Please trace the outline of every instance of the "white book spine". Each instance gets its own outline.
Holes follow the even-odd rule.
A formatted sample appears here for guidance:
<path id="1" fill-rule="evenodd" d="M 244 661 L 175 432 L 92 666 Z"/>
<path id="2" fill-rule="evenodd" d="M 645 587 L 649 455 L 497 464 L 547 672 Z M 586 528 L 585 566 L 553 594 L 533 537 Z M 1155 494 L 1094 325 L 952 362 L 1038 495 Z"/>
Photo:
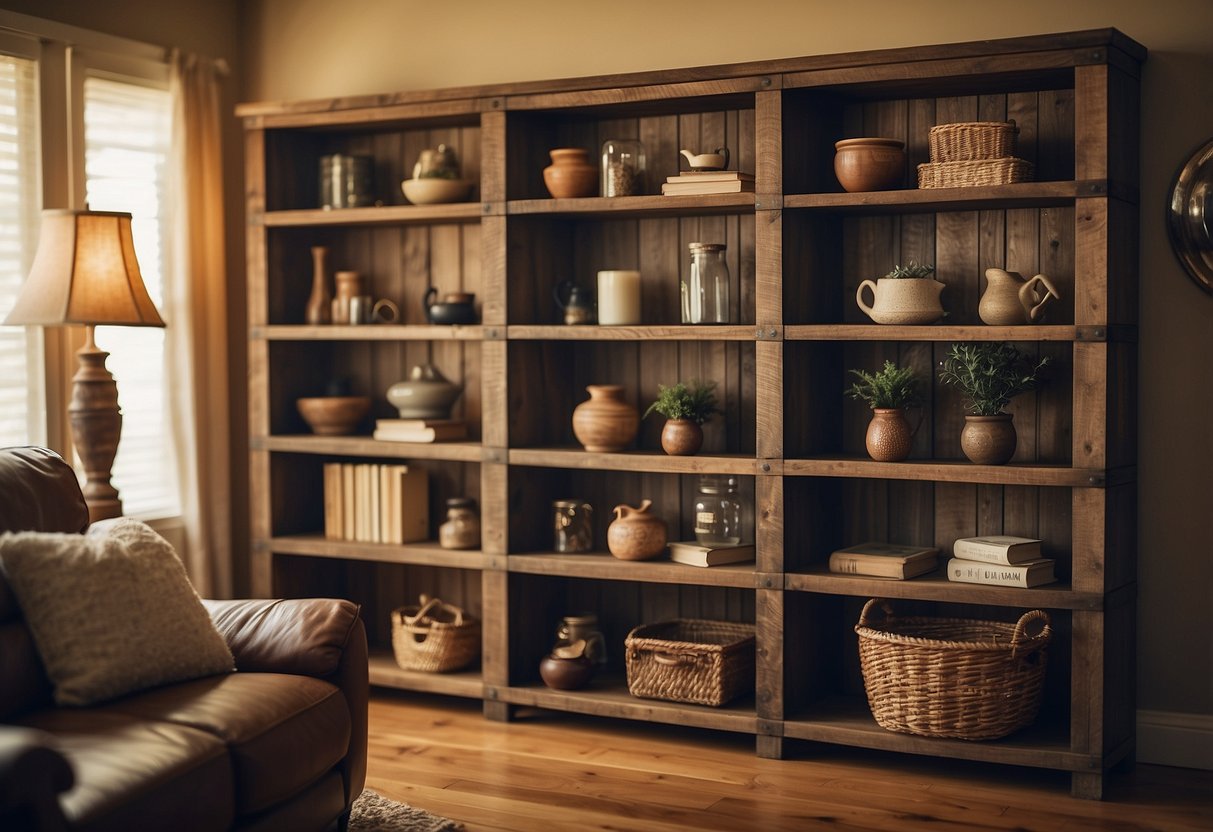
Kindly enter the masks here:
<path id="1" fill-rule="evenodd" d="M 953 553 L 954 557 L 994 564 L 1006 565 L 1040 558 L 1040 553 L 1038 545 L 1029 549 L 1014 550 L 1010 547 L 1005 545 L 996 545 L 958 538 L 953 545 Z"/>
<path id="2" fill-rule="evenodd" d="M 952 558 L 947 565 L 947 576 L 950 581 L 1027 588 L 1029 570 L 1027 566 L 992 564 Z"/>

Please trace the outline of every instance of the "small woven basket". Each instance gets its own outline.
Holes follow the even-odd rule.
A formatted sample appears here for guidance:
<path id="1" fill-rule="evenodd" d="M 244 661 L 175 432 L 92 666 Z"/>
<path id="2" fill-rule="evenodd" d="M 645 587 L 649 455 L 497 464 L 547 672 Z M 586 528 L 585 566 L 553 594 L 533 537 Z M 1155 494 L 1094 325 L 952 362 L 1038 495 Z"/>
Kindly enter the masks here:
<path id="1" fill-rule="evenodd" d="M 691 619 L 680 619 L 635 627 L 626 638 L 626 665 L 629 690 L 633 696 L 713 706 L 720 706 L 742 694 L 753 692 L 755 679 L 755 631 L 753 625 L 728 622 Z"/>
<path id="2" fill-rule="evenodd" d="M 923 163 L 918 165 L 918 188 L 968 187 L 1007 184 L 1030 181 L 1033 169 L 1032 164 L 1026 160 L 1010 157 L 1000 159 Z"/>
<path id="3" fill-rule="evenodd" d="M 998 159 L 1015 155 L 1018 129 L 1014 121 L 999 122 L 963 122 L 938 125 L 930 129 L 928 139 L 930 158 L 932 162 L 945 162 Z"/>
<path id="4" fill-rule="evenodd" d="M 397 663 L 402 669 L 427 672 L 445 672 L 459 669 L 468 665 L 479 656 L 481 645 L 481 622 L 457 607 L 445 603 L 438 599 L 420 595 L 420 606 L 405 606 L 392 611 L 392 644 Z"/>
<path id="5" fill-rule="evenodd" d="M 869 705 L 876 722 L 887 730 L 926 736 L 980 740 L 1000 738 L 1032 723 L 1039 708 L 1051 631 L 1047 614 L 1040 610 L 1028 611 L 1015 623 L 920 617 L 893 618 L 890 603 L 875 598 L 867 602 L 855 630 L 859 637 L 859 656 Z M 879 606 L 885 619 L 878 623 L 872 620 Z M 1034 635 L 1027 632 L 1035 624 L 1041 625 Z"/>

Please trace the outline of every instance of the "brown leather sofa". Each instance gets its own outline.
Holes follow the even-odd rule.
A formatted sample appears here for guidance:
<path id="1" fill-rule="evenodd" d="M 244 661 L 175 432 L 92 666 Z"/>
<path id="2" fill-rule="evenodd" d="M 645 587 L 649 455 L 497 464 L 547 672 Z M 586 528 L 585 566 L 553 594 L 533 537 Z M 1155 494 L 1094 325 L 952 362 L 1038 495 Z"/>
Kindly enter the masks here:
<path id="1" fill-rule="evenodd" d="M 319 599 L 204 602 L 235 657 L 237 672 L 159 687 L 86 708 L 55 707 L 48 680 L 10 588 L 0 572 L 0 830 L 216 830 L 317 830 L 344 828 L 352 802 L 363 790 L 366 763 L 368 678 L 365 632 L 354 603 Z M 73 471 L 55 453 L 39 448 L 0 449 L 0 532 L 26 530 L 77 533 L 88 527 L 87 510 Z"/>

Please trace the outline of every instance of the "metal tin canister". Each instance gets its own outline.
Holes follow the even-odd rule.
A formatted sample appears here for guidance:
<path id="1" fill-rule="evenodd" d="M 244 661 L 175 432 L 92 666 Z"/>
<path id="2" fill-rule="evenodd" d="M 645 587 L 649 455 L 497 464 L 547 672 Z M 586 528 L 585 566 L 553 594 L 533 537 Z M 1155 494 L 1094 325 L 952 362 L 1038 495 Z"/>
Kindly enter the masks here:
<path id="1" fill-rule="evenodd" d="M 374 203 L 372 180 L 373 157 L 362 155 L 332 154 L 320 158 L 320 203 L 322 208 L 333 209 L 368 206 Z"/>

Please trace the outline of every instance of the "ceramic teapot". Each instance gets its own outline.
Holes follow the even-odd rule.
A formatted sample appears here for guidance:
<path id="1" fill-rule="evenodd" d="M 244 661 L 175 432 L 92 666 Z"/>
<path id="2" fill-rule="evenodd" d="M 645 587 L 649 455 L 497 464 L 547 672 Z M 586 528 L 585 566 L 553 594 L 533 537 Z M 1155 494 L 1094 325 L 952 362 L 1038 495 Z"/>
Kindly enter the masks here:
<path id="1" fill-rule="evenodd" d="M 563 313 L 565 324 L 570 325 L 595 323 L 595 308 L 593 291 L 587 287 L 580 286 L 569 280 L 565 280 L 553 288 L 553 298 L 556 305 Z"/>
<path id="2" fill-rule="evenodd" d="M 439 144 L 436 149 L 426 149 L 421 152 L 413 170 L 413 179 L 420 179 L 424 177 L 434 177 L 454 179 L 459 177 L 459 166 L 454 149 L 448 147 L 444 144 Z"/>
<path id="3" fill-rule="evenodd" d="M 426 319 L 431 323 L 444 325 L 475 324 L 477 319 L 474 301 L 474 293 L 459 292 L 446 294 L 441 302 L 434 302 L 439 292 L 435 287 L 429 287 L 423 299 L 423 307 Z"/>
<path id="4" fill-rule="evenodd" d="M 978 314 L 982 321 L 988 325 L 1023 325 L 1037 322 L 1045 306 L 1061 296 L 1048 277 L 1039 273 L 1027 281 L 1018 273 L 992 267 L 984 272 L 988 282 L 986 290 L 979 301 Z M 1043 294 L 1038 290 L 1038 286 L 1043 287 Z"/>
<path id="5" fill-rule="evenodd" d="M 694 154 L 685 148 L 680 151 L 681 155 L 685 157 L 691 169 L 701 171 L 723 170 L 728 166 L 730 155 L 727 147 L 720 147 L 709 153 Z"/>
<path id="6" fill-rule="evenodd" d="M 943 317 L 944 313 L 940 297 L 944 284 L 931 278 L 893 278 L 883 277 L 874 281 L 869 279 L 861 282 L 856 293 L 856 301 L 861 310 L 877 323 L 893 325 L 913 325 L 933 323 Z M 863 296 L 865 289 L 870 290 L 874 299 L 871 305 L 866 303 Z"/>

